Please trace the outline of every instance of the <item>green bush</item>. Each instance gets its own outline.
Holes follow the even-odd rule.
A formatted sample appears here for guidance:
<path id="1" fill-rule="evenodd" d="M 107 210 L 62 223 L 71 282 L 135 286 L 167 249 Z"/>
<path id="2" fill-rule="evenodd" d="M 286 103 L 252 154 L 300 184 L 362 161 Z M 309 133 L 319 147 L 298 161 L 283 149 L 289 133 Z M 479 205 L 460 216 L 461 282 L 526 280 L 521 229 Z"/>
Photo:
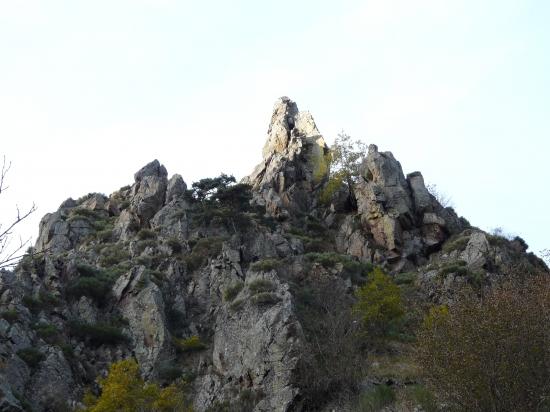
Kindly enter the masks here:
<path id="1" fill-rule="evenodd" d="M 4 319 L 10 323 L 11 324 L 15 322 L 19 319 L 19 316 L 16 310 L 12 309 L 8 310 L 7 310 L 0 313 L 0 318 Z"/>
<path id="2" fill-rule="evenodd" d="M 144 250 L 150 247 L 154 249 L 158 242 L 154 239 L 144 239 L 146 240 L 141 240 L 137 242 L 136 247 L 136 251 L 141 254 Z"/>
<path id="3" fill-rule="evenodd" d="M 335 175 L 331 176 L 325 186 L 321 191 L 319 195 L 319 199 L 322 205 L 326 206 L 330 206 L 331 201 L 336 193 L 342 186 L 344 177 L 342 173 L 336 173 Z"/>
<path id="4" fill-rule="evenodd" d="M 17 355 L 31 368 L 35 368 L 45 359 L 45 355 L 37 349 L 33 348 L 24 348 L 26 349 L 21 349 L 17 351 Z"/>
<path id="5" fill-rule="evenodd" d="M 397 285 L 406 285 L 413 284 L 415 281 L 417 277 L 417 273 L 415 272 L 408 272 L 404 273 L 400 273 L 396 275 L 395 274 L 394 280 Z"/>
<path id="6" fill-rule="evenodd" d="M 99 259 L 100 266 L 107 267 L 114 266 L 130 259 L 130 255 L 128 251 L 123 244 L 113 244 L 106 247 L 101 250 L 101 255 Z"/>
<path id="7" fill-rule="evenodd" d="M 224 301 L 229 302 L 233 301 L 243 288 L 244 284 L 241 282 L 235 282 L 235 283 L 229 286 L 224 290 L 223 297 Z"/>
<path id="8" fill-rule="evenodd" d="M 111 345 L 115 345 L 127 342 L 128 338 L 123 334 L 119 327 L 106 323 L 100 322 L 93 324 L 80 321 L 69 321 L 69 327 L 70 333 L 77 338 L 88 341 L 92 346 Z"/>
<path id="9" fill-rule="evenodd" d="M 149 229 L 141 229 L 137 234 L 137 236 L 139 240 L 156 239 L 157 235 L 153 230 Z"/>
<path id="10" fill-rule="evenodd" d="M 456 237 L 452 237 L 448 240 L 445 243 L 442 248 L 443 252 L 448 253 L 449 253 L 455 250 L 461 252 L 464 250 L 470 239 L 470 235 L 463 235 Z"/>
<path id="11" fill-rule="evenodd" d="M 94 300 L 96 303 L 101 304 L 105 303 L 110 294 L 113 281 L 108 276 L 101 274 L 96 277 L 83 276 L 72 280 L 67 285 L 66 290 L 67 296 L 77 299 L 82 296 L 86 296 Z"/>
<path id="12" fill-rule="evenodd" d="M 377 385 L 375 388 L 361 395 L 358 404 L 357 410 L 363 412 L 378 412 L 383 408 L 391 404 L 395 401 L 395 392 L 390 386 L 386 385 Z"/>
<path id="13" fill-rule="evenodd" d="M 248 288 L 250 292 L 251 296 L 258 293 L 269 292 L 273 291 L 276 287 L 275 285 L 272 281 L 265 279 L 256 279 L 254 280 L 248 284 Z"/>
<path id="14" fill-rule="evenodd" d="M 172 250 L 172 253 L 177 254 L 182 252 L 183 248 L 182 244 L 179 239 L 175 238 L 168 238 L 165 242 L 168 247 Z"/>
<path id="15" fill-rule="evenodd" d="M 380 268 L 375 268 L 369 275 L 367 283 L 356 291 L 357 302 L 354 306 L 354 312 L 360 316 L 366 331 L 369 335 L 381 337 L 387 336 L 390 331 L 397 326 L 404 313 L 404 309 L 402 301 L 400 288 L 394 283 L 390 276 L 386 275 Z"/>
<path id="16" fill-rule="evenodd" d="M 280 299 L 275 293 L 269 292 L 260 292 L 255 294 L 251 297 L 252 304 L 253 303 L 259 305 L 268 305 L 275 304 L 280 301 Z"/>
<path id="17" fill-rule="evenodd" d="M 281 264 L 280 260 L 276 259 L 265 259 L 258 261 L 251 264 L 250 267 L 251 270 L 259 272 L 264 271 L 270 271 L 278 268 Z"/>
<path id="18" fill-rule="evenodd" d="M 95 233 L 95 237 L 101 242 L 108 242 L 112 240 L 113 234 L 113 229 L 108 228 L 106 229 L 100 230 Z"/>
<path id="19" fill-rule="evenodd" d="M 49 343 L 53 342 L 57 339 L 59 331 L 58 330 L 54 325 L 48 324 L 38 324 L 33 326 L 33 328 L 36 332 L 37 336 L 41 338 L 45 341 Z"/>
<path id="20" fill-rule="evenodd" d="M 199 336 L 194 335 L 190 337 L 183 339 L 174 337 L 173 340 L 174 345 L 178 351 L 183 352 L 191 352 L 203 350 L 206 348 L 206 345 L 201 341 Z"/>
<path id="21" fill-rule="evenodd" d="M 37 313 L 45 307 L 44 303 L 40 298 L 36 298 L 30 295 L 27 295 L 23 296 L 22 301 L 23 305 L 27 307 L 31 312 L 31 313 L 35 314 Z"/>
<path id="22" fill-rule="evenodd" d="M 439 269 L 439 273 L 444 276 L 445 275 L 452 273 L 454 273 L 460 276 L 466 276 L 468 272 L 468 268 L 466 266 L 466 262 L 462 261 L 458 261 L 446 265 Z"/>
<path id="23" fill-rule="evenodd" d="M 240 310 L 245 304 L 245 300 L 243 299 L 236 299 L 230 304 L 229 308 L 232 312 L 236 312 Z"/>

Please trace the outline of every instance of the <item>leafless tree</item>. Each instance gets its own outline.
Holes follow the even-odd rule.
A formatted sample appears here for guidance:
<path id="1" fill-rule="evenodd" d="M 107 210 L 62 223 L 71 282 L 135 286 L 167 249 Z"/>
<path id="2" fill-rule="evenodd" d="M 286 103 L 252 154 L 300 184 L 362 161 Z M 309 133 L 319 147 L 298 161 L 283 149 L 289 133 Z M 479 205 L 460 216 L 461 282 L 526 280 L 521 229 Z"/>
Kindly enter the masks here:
<path id="1" fill-rule="evenodd" d="M 16 212 L 15 217 L 5 222 L 0 222 L 0 269 L 14 266 L 23 255 L 25 247 L 29 245 L 31 238 L 24 240 L 20 237 L 14 242 L 14 228 L 36 211 L 36 205 L 33 203 L 31 207 L 22 211 L 17 205 L 15 206 Z M 11 162 L 7 162 L 4 155 L 0 175 L 0 195 L 10 188 L 6 184 L 6 177 L 11 167 Z"/>
<path id="2" fill-rule="evenodd" d="M 439 189 L 436 184 L 427 184 L 426 187 L 430 194 L 435 197 L 436 200 L 444 207 L 453 207 L 453 203 L 451 197 L 446 194 Z"/>

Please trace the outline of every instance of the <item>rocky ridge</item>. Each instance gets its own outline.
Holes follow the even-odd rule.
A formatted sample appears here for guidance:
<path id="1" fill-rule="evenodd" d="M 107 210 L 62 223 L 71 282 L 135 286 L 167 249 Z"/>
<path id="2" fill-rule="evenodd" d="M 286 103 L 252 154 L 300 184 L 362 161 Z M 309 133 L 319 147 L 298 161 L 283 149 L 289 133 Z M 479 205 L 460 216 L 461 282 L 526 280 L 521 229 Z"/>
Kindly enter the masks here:
<path id="1" fill-rule="evenodd" d="M 77 406 L 86 387 L 96 388 L 94 381 L 113 362 L 133 355 L 146 378 L 168 383 L 175 376 L 185 376 L 195 411 L 205 411 L 232 404 L 235 410 L 276 411 L 307 410 L 308 401 L 304 384 L 296 375 L 307 338 L 298 309 L 300 297 L 295 285 L 317 275 L 331 279 L 348 299 L 361 280 L 348 275 L 343 264 L 325 267 L 314 259 L 323 252 L 342 257 L 340 261 L 382 267 L 394 276 L 409 275 L 420 299 L 433 303 L 450 301 L 459 285 L 469 283 L 484 288 L 518 268 L 528 271 L 548 271 L 545 265 L 530 253 L 521 238 L 510 240 L 490 235 L 474 227 L 430 194 L 419 171 L 405 175 L 391 152 L 380 152 L 375 144 L 369 147 L 356 186 L 334 194 L 328 205 L 318 200 L 329 179 L 330 151 L 309 112 L 300 112 L 295 102 L 283 96 L 275 104 L 261 163 L 241 183 L 251 186 L 251 209 L 243 210 L 224 208 L 212 211 L 193 198 L 180 174 L 169 178 L 166 170 L 156 159 L 134 174 L 134 183 L 107 196 L 95 193 L 76 200 L 65 200 L 56 212 L 43 216 L 35 249 L 14 269 L 0 274 L 0 411 L 20 411 L 31 405 L 34 411 L 63 410 Z"/>

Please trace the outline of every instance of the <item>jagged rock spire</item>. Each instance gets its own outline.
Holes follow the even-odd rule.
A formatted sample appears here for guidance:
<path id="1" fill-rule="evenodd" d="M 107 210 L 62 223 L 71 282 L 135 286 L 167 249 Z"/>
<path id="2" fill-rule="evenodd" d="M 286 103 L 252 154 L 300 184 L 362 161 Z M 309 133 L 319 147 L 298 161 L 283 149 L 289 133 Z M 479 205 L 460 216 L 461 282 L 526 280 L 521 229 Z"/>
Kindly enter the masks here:
<path id="1" fill-rule="evenodd" d="M 266 141 L 263 150 L 263 161 L 257 166 L 252 174 L 242 181 L 251 185 L 256 191 L 255 200 L 258 204 L 265 205 L 269 213 L 274 215 L 287 214 L 289 210 L 308 210 L 315 200 L 311 195 L 312 191 L 325 179 L 328 173 L 328 157 L 329 149 L 318 129 L 312 116 L 309 112 L 299 111 L 297 104 L 286 96 L 278 99 L 275 103 Z"/>

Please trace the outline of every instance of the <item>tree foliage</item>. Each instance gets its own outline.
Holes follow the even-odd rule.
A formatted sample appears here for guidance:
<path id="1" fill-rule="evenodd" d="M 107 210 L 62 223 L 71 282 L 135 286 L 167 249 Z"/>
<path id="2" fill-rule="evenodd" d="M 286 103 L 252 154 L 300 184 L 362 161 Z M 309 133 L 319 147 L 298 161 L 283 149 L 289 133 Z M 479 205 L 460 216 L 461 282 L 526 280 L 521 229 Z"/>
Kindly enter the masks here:
<path id="1" fill-rule="evenodd" d="M 368 148 L 366 144 L 358 140 L 353 141 L 351 137 L 343 132 L 341 132 L 335 140 L 335 141 L 331 148 L 332 159 L 330 169 L 330 177 L 338 176 L 351 187 L 357 180 L 360 175 L 360 167 L 366 156 Z"/>
<path id="2" fill-rule="evenodd" d="M 331 147 L 330 157 L 329 178 L 327 183 L 320 195 L 320 199 L 322 203 L 328 205 L 337 191 L 345 185 L 350 193 L 353 186 L 359 178 L 361 165 L 366 156 L 367 150 L 367 145 L 359 140 L 353 141 L 350 136 L 342 132 L 337 137 L 334 143 Z"/>
<path id="3" fill-rule="evenodd" d="M 426 318 L 418 336 L 417 352 L 418 360 L 424 371 L 427 383 L 439 394 L 443 401 L 458 411 L 550 411 L 550 286 L 547 276 L 536 278 L 518 280 L 496 287 L 481 299 L 468 294 L 450 308 L 440 307 L 432 309 Z"/>
<path id="4" fill-rule="evenodd" d="M 252 198 L 251 187 L 246 184 L 236 184 L 235 177 L 222 174 L 214 178 L 206 178 L 192 184 L 191 195 L 195 202 L 195 213 L 194 217 L 196 222 L 202 225 L 208 225 L 213 222 L 219 222 L 236 232 L 240 229 L 246 228 L 251 220 L 243 213 L 251 210 L 250 201 Z"/>
<path id="5" fill-rule="evenodd" d="M 173 384 L 165 388 L 161 388 L 156 384 L 144 382 L 139 373 L 138 363 L 131 359 L 127 359 L 112 364 L 107 377 L 98 380 L 101 390 L 101 394 L 98 398 L 87 392 L 82 402 L 86 405 L 85 412 L 133 412 L 137 411 L 146 412 L 184 412 L 192 410 L 186 404 L 181 385 Z"/>
<path id="6" fill-rule="evenodd" d="M 361 319 L 368 335 L 375 337 L 382 337 L 388 334 L 397 324 L 404 314 L 404 310 L 401 296 L 401 292 L 398 286 L 393 282 L 392 278 L 377 267 L 370 273 L 367 283 L 356 291 L 356 295 L 357 301 L 354 307 L 354 311 Z"/>

